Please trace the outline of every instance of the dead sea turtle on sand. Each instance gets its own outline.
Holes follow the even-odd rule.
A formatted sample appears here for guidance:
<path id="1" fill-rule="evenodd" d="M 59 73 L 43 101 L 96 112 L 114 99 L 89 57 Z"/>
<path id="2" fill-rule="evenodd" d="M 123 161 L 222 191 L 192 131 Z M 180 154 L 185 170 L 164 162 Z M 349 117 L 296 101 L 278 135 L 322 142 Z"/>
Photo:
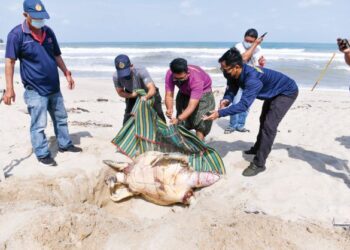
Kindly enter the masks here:
<path id="1" fill-rule="evenodd" d="M 107 160 L 103 162 L 116 172 L 105 176 L 105 180 L 109 187 L 112 201 L 120 201 L 131 196 L 140 195 L 146 199 L 160 205 L 168 205 L 178 203 L 190 204 L 194 200 L 193 193 L 193 188 L 199 188 L 208 186 L 214 183 L 220 179 L 220 175 L 209 172 L 198 172 L 193 170 L 189 167 L 188 156 L 178 153 L 164 153 L 153 151 L 149 151 L 137 157 L 133 163 L 115 162 Z"/>

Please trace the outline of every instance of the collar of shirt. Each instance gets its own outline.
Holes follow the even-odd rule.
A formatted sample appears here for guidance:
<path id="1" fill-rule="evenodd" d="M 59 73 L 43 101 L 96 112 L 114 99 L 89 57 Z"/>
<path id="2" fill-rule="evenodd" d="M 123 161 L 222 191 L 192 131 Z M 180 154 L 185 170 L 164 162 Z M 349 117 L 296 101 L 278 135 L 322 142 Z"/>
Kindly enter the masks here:
<path id="1" fill-rule="evenodd" d="M 33 33 L 30 29 L 28 25 L 26 20 L 25 20 L 22 25 L 22 29 L 24 33 L 29 34 L 33 37 L 33 39 L 40 43 L 42 45 L 45 40 L 46 36 L 46 27 L 45 25 L 42 29 L 42 36 L 39 36 Z"/>

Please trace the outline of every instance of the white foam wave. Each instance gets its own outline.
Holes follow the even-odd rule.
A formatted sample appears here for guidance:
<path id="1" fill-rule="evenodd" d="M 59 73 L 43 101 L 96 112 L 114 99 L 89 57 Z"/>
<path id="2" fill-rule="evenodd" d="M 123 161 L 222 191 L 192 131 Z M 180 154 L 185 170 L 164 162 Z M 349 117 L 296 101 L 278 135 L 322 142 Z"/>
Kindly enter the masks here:
<path id="1" fill-rule="evenodd" d="M 350 67 L 346 65 L 341 65 L 343 66 L 338 66 L 334 67 L 334 69 L 339 70 L 343 70 L 350 71 Z"/>
<path id="2" fill-rule="evenodd" d="M 222 49 L 200 48 L 124 48 L 118 47 L 110 48 L 112 47 L 98 48 L 72 48 L 66 47 L 61 49 L 63 53 L 72 54 L 118 54 L 122 53 L 127 54 L 140 54 L 163 53 L 167 52 L 180 53 L 212 53 L 219 54 L 225 52 L 226 49 Z"/>
<path id="3" fill-rule="evenodd" d="M 78 66 L 76 65 L 72 65 L 70 68 L 71 71 L 74 72 L 106 72 L 111 73 L 115 72 L 115 69 L 113 65 L 112 66 L 96 65 L 82 65 Z"/>
<path id="4" fill-rule="evenodd" d="M 140 59 L 141 58 L 152 56 L 163 58 L 177 56 L 185 56 L 189 58 L 192 56 L 200 59 L 209 60 L 216 60 L 227 50 L 224 48 L 129 48 L 115 47 L 93 48 L 84 47 L 80 48 L 64 47 L 62 49 L 64 59 L 73 60 L 97 60 L 95 59 L 113 60 L 115 56 L 122 53 L 127 54 L 133 59 L 134 58 Z M 263 49 L 263 54 L 268 61 L 288 60 L 301 61 L 310 61 L 317 62 L 315 61 L 326 62 L 332 56 L 332 52 L 315 52 L 307 51 L 304 49 L 293 49 L 284 48 L 280 49 Z M 343 56 L 339 51 L 334 60 L 337 62 L 343 62 Z M 3 57 L 5 53 L 5 50 L 0 50 L 0 56 Z"/>

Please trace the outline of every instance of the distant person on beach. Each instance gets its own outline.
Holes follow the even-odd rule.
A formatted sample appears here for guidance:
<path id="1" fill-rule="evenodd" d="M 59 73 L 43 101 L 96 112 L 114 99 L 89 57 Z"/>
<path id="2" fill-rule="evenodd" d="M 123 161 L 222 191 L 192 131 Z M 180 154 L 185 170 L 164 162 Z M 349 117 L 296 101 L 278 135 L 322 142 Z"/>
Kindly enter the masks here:
<path id="1" fill-rule="evenodd" d="M 194 129 L 198 138 L 204 140 L 205 136 L 209 134 L 212 126 L 212 121 L 203 121 L 202 116 L 215 108 L 215 100 L 212 91 L 212 81 L 209 75 L 203 70 L 200 67 L 192 65 L 188 65 L 186 60 L 182 58 L 176 58 L 170 64 L 170 68 L 166 74 L 165 85 L 166 91 L 165 102 L 167 111 L 166 112 L 167 117 L 170 119 L 172 124 L 183 123 L 187 129 Z M 176 98 L 176 118 L 173 117 L 173 106 L 175 86 L 179 88 Z"/>
<path id="2" fill-rule="evenodd" d="M 345 62 L 350 66 L 350 44 L 348 40 L 346 39 L 342 39 L 338 38 L 337 41 L 339 49 L 342 53 L 344 53 Z"/>
<path id="3" fill-rule="evenodd" d="M 58 69 L 59 67 L 67 79 L 69 89 L 73 89 L 75 85 L 74 81 L 61 56 L 61 52 L 55 34 L 49 27 L 45 25 L 45 19 L 49 19 L 49 16 L 40 0 L 25 0 L 23 4 L 25 21 L 20 25 L 16 26 L 8 35 L 6 49 L 5 73 L 6 77 L 6 92 L 4 96 L 4 103 L 10 106 L 12 101 L 14 102 L 16 97 L 13 84 L 14 68 L 16 60 L 20 59 L 20 71 L 22 82 L 25 88 L 24 99 L 31 117 L 31 122 L 30 131 L 32 144 L 36 156 L 41 164 L 48 166 L 56 166 L 57 164 L 51 156 L 48 146 L 48 142 L 46 137 L 44 131 L 47 126 L 47 111 L 50 114 L 53 124 L 60 152 L 81 152 L 82 149 L 73 145 L 68 130 L 67 115 L 62 95 L 60 89 L 60 83 Z"/>
<path id="4" fill-rule="evenodd" d="M 265 166 L 266 160 L 271 150 L 277 131 L 277 127 L 298 96 L 298 88 L 294 80 L 279 72 L 265 68 L 255 68 L 243 63 L 242 57 L 239 51 L 235 48 L 230 48 L 219 60 L 220 65 L 224 75 L 227 80 L 227 88 L 223 98 L 220 102 L 220 107 L 218 111 L 213 111 L 211 115 L 202 117 L 205 120 L 215 120 L 219 118 L 247 111 L 256 98 L 264 101 L 260 118 L 260 127 L 256 142 L 252 148 L 245 152 L 246 154 L 255 155 L 253 162 L 243 172 L 243 176 L 253 176 L 265 170 Z M 239 103 L 230 105 L 239 88 L 242 88 L 242 97 Z"/>
<path id="5" fill-rule="evenodd" d="M 243 42 L 237 43 L 234 47 L 239 50 L 243 58 L 243 62 L 253 67 L 257 66 L 264 67 L 266 63 L 266 61 L 263 55 L 262 50 L 260 45 L 264 38 L 258 38 L 258 34 L 257 30 L 253 29 L 248 29 L 245 34 Z M 227 134 L 231 133 L 235 131 L 242 132 L 249 132 L 245 127 L 246 120 L 249 112 L 248 110 L 244 112 L 230 116 L 230 121 L 229 126 L 225 129 L 224 133 Z M 242 94 L 242 89 L 240 88 L 233 100 L 233 105 L 239 102 L 241 98 Z"/>
<path id="6" fill-rule="evenodd" d="M 162 108 L 161 102 L 162 102 L 160 94 L 158 89 L 155 85 L 150 75 L 146 69 L 141 67 L 137 68 L 133 66 L 128 56 L 122 54 L 115 57 L 115 63 L 116 71 L 113 76 L 113 80 L 115 88 L 119 96 L 125 98 L 126 103 L 126 107 L 123 122 L 123 126 L 127 122 L 132 115 L 131 113 L 134 106 L 136 102 L 138 95 L 134 90 L 140 89 L 144 89 L 147 93 L 147 95 L 140 98 L 145 101 L 153 97 L 155 98 L 154 106 L 153 107 L 157 113 L 160 118 L 164 121 L 166 121 Z"/>

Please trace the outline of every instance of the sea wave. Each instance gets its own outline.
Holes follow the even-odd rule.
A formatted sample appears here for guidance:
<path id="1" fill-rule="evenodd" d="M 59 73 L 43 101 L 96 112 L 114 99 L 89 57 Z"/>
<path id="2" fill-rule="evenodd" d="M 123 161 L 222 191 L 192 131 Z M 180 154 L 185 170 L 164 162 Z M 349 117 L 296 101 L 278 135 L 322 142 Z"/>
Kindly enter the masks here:
<path id="1" fill-rule="evenodd" d="M 107 47 L 103 48 L 81 48 L 63 47 L 62 49 L 63 57 L 70 60 L 93 60 L 97 59 L 102 60 L 108 60 L 112 61 L 117 54 L 128 54 L 132 60 L 151 60 L 168 59 L 174 57 L 194 57 L 199 59 L 208 60 L 212 59 L 216 61 L 225 51 L 225 48 L 180 48 L 125 48 L 117 47 L 111 48 Z M 326 61 L 330 59 L 333 54 L 329 52 L 313 51 L 308 51 L 304 49 L 294 49 L 282 48 L 280 49 L 264 49 L 263 53 L 266 59 L 271 61 L 284 60 L 307 61 Z M 341 62 L 343 61 L 343 55 L 338 51 L 334 61 Z M 0 57 L 4 57 L 5 51 L 0 49 Z"/>

